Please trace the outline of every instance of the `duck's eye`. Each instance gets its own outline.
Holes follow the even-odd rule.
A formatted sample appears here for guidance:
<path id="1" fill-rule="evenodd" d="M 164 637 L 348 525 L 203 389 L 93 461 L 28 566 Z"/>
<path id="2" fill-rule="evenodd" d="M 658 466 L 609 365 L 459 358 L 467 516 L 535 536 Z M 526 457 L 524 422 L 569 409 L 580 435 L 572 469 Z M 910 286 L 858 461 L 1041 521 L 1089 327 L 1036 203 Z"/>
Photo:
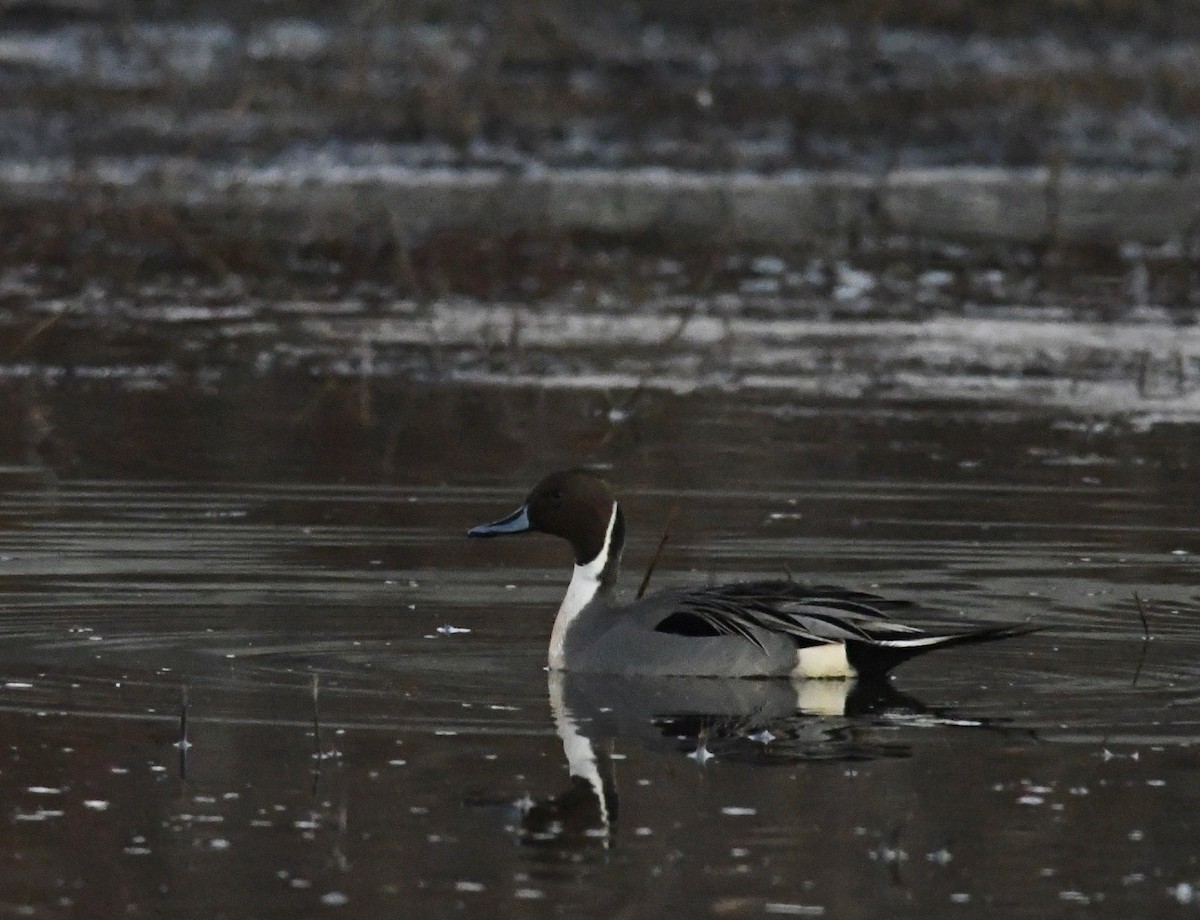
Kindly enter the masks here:
<path id="1" fill-rule="evenodd" d="M 551 499 L 557 502 L 562 500 L 563 496 L 563 492 L 560 488 L 551 493 Z"/>

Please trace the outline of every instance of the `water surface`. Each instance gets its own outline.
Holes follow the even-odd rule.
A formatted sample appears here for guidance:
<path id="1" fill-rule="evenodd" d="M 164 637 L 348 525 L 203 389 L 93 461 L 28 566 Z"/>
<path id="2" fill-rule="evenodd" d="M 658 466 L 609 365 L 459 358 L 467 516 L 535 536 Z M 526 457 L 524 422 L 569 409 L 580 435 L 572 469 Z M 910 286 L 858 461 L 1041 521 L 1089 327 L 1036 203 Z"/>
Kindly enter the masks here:
<path id="1" fill-rule="evenodd" d="M 594 394 L 436 390 L 376 394 L 409 407 L 395 445 L 349 424 L 340 403 L 297 388 L 262 388 L 257 403 L 239 394 L 99 386 L 39 395 L 73 449 L 55 477 L 39 461 L 1 470 L 0 623 L 0 784 L 9 807 L 1 855 L 4 900 L 18 915 L 343 916 L 549 913 L 726 916 L 961 915 L 1169 914 L 1193 899 L 1200 702 L 1193 426 L 975 407 L 764 404 L 748 397 L 655 397 L 617 423 Z M 1028 620 L 1049 627 L 1042 634 L 908 663 L 887 688 L 725 681 L 639 683 L 550 678 L 543 665 L 550 620 L 568 575 L 568 552 L 548 537 L 467 543 L 465 527 L 510 510 L 541 471 L 583 457 L 611 466 L 632 523 L 625 588 L 633 589 L 674 506 L 680 509 L 654 584 L 786 574 L 919 599 L 932 621 Z M 458 451 L 460 464 L 430 463 L 435 451 Z M 203 437 L 172 422 L 206 418 Z M 409 443 L 422 428 L 438 443 Z"/>

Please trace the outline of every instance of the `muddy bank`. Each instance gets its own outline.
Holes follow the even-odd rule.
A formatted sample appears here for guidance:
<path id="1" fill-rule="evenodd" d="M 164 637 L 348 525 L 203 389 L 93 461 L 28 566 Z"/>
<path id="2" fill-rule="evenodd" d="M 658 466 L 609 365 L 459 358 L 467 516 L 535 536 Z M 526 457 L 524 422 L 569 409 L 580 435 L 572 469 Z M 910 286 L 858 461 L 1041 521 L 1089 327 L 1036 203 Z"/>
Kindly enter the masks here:
<path id="1" fill-rule="evenodd" d="M 653 234 L 726 245 L 852 242 L 860 238 L 894 235 L 978 243 L 1036 244 L 1043 246 L 1114 246 L 1124 243 L 1169 244 L 1180 257 L 1195 258 L 1200 248 L 1200 178 L 1190 174 L 1141 176 L 1113 173 L 966 167 L 892 171 L 877 175 L 845 173 L 735 174 L 712 175 L 665 170 L 553 171 L 460 170 L 333 166 L 325 162 L 281 168 L 210 167 L 183 160 L 136 165 L 113 162 L 85 169 L 61 160 L 0 168 L 0 205 L 13 223 L 36 224 L 43 208 L 83 206 L 95 215 L 89 229 L 102 236 L 112 221 L 146 218 L 178 227 L 178 233 L 241 237 L 259 244 L 306 243 L 343 247 L 425 240 L 432 233 L 451 231 L 491 234 L 526 232 L 588 233 L 630 237 Z"/>
<path id="2" fill-rule="evenodd" d="M 299 375 L 367 393 L 376 385 L 587 390 L 601 396 L 619 413 L 651 392 L 757 394 L 772 405 L 825 400 L 901 403 L 927 399 L 1063 407 L 1112 415 L 1195 417 L 1200 386 L 1195 263 L 1175 246 L 1066 247 L 940 244 L 898 236 L 756 246 L 616 234 L 440 232 L 405 245 L 405 235 L 314 241 L 224 236 L 162 211 L 103 212 L 108 234 L 72 233 L 51 220 L 16 238 L 29 248 L 0 274 L 0 379 L 59 389 L 102 379 L 129 388 L 219 387 L 246 374 L 262 380 Z M 67 228 L 80 219 L 61 206 Z"/>

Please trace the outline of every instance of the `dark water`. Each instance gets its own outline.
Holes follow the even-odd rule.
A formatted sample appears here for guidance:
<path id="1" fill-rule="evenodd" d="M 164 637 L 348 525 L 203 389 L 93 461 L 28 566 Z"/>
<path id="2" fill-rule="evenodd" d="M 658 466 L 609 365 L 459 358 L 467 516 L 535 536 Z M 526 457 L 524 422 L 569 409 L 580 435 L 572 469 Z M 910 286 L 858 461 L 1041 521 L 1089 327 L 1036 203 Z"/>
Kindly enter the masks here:
<path id="1" fill-rule="evenodd" d="M 1156 916 L 1195 911 L 1200 708 L 1194 425 L 979 406 L 785 403 L 734 395 L 648 396 L 631 419 L 614 414 L 597 394 L 377 387 L 370 425 L 356 399 L 317 382 L 230 381 L 206 390 L 95 381 L 7 393 L 29 418 L 54 419 L 53 436 L 5 435 L 0 556 L 0 784 L 7 807 L 0 858 L 4 912 L 17 916 L 289 917 L 314 915 L 823 916 Z M 549 538 L 468 544 L 464 528 L 508 510 L 541 471 L 583 458 L 609 465 L 633 524 L 625 584 L 633 589 L 674 505 L 681 507 L 654 583 L 792 574 L 920 599 L 937 620 L 1027 619 L 1050 627 L 1039 635 L 909 663 L 886 690 L 779 682 L 625 682 L 548 678 L 544 647 L 570 561 Z M 188 748 L 179 748 L 185 697 Z M 1153 638 L 1145 642 L 1135 591 Z"/>

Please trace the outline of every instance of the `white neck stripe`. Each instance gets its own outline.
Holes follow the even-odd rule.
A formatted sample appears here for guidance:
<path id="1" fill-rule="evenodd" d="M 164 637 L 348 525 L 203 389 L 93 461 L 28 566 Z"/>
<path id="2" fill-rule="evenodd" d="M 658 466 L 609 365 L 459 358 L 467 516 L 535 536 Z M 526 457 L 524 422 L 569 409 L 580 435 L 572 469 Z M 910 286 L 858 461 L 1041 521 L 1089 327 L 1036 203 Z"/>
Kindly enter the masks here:
<path id="1" fill-rule="evenodd" d="M 549 653 L 549 664 L 552 669 L 565 669 L 565 643 L 567 630 L 580 613 L 595 597 L 602 585 L 601 578 L 608 564 L 613 534 L 618 513 L 618 504 L 614 502 L 603 545 L 597 556 L 588 563 L 574 565 L 572 577 L 552 628 Z"/>

